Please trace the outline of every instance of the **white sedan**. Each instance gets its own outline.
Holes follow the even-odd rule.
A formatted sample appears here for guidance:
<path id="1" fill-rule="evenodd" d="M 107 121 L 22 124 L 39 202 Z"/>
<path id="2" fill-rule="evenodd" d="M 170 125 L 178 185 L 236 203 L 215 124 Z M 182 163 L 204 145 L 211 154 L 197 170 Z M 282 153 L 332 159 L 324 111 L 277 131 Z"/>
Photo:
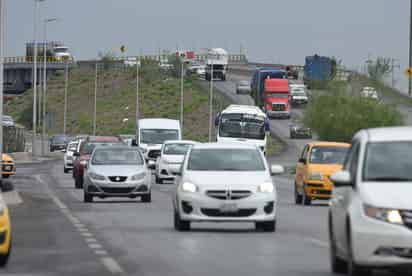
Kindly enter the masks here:
<path id="1" fill-rule="evenodd" d="M 73 169 L 73 165 L 75 157 L 74 156 L 74 152 L 80 151 L 79 150 L 79 148 L 80 140 L 76 140 L 69 142 L 68 146 L 67 144 L 66 150 L 64 154 L 64 173 L 68 173 L 69 171 Z"/>
<path id="2" fill-rule="evenodd" d="M 163 145 L 161 149 L 160 157 L 157 159 L 155 172 L 156 182 L 162 184 L 164 180 L 174 180 L 176 172 L 178 171 L 190 146 L 194 145 L 197 142 L 186 140 L 177 140 L 175 141 L 166 141 Z"/>
<path id="3" fill-rule="evenodd" d="M 179 231 L 190 231 L 191 222 L 255 222 L 256 229 L 272 232 L 276 229 L 277 194 L 275 185 L 272 179 L 272 175 L 283 173 L 283 166 L 277 166 L 269 167 L 260 149 L 253 145 L 239 144 L 210 143 L 206 144 L 195 144 L 189 150 L 176 180 L 176 194 L 173 198 L 174 212 L 174 228 Z"/>
<path id="4" fill-rule="evenodd" d="M 147 168 L 143 155 L 138 149 L 126 146 L 111 146 L 109 147 L 99 147 L 95 148 L 90 159 L 87 164 L 84 179 L 84 202 L 92 202 L 94 197 L 104 198 L 109 197 L 126 197 L 133 198 L 140 197 L 143 202 L 151 202 L 151 173 Z"/>

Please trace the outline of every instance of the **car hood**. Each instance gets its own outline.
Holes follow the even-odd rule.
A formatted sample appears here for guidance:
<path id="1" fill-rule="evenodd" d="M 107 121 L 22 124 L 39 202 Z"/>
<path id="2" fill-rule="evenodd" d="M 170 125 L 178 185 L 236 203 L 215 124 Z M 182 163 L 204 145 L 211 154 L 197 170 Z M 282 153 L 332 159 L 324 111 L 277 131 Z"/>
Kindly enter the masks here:
<path id="1" fill-rule="evenodd" d="M 223 190 L 227 189 L 234 190 L 247 190 L 256 191 L 259 185 L 263 183 L 268 181 L 272 182 L 270 175 L 265 171 L 259 172 L 255 172 L 247 171 L 249 172 L 227 171 L 216 172 L 208 171 L 202 172 L 198 171 L 194 172 L 186 171 L 184 177 L 184 182 L 190 182 L 198 186 L 200 191 L 213 190 Z"/>
<path id="2" fill-rule="evenodd" d="M 182 163 L 184 159 L 185 156 L 183 155 L 167 155 L 163 154 L 161 158 L 164 161 L 171 163 Z"/>
<path id="3" fill-rule="evenodd" d="M 83 155 L 81 155 L 79 159 L 81 161 L 86 160 L 86 161 L 90 160 L 91 155 L 85 154 Z"/>
<path id="4" fill-rule="evenodd" d="M 4 154 L 3 152 L 2 156 L 2 160 L 5 161 L 10 161 L 14 162 L 13 158 L 9 155 L 8 154 Z"/>
<path id="5" fill-rule="evenodd" d="M 148 150 L 160 150 L 162 146 L 162 144 L 140 144 L 140 147 Z"/>
<path id="6" fill-rule="evenodd" d="M 412 203 L 411 199 L 412 189 L 412 182 L 367 182 L 362 184 L 360 188 L 360 192 L 361 198 L 363 202 L 376 207 L 394 209 L 408 210 L 412 210 Z"/>
<path id="7" fill-rule="evenodd" d="M 147 171 L 146 170 L 143 165 L 139 166 L 135 165 L 94 165 L 89 169 L 95 173 L 106 176 L 130 176 L 143 172 Z"/>
<path id="8" fill-rule="evenodd" d="M 266 104 L 267 103 L 271 104 L 278 103 L 288 104 L 289 100 L 288 98 L 267 98 L 266 100 Z"/>
<path id="9" fill-rule="evenodd" d="M 260 147 L 264 147 L 266 145 L 266 141 L 262 139 L 263 140 L 255 139 L 236 138 L 219 137 L 218 140 L 219 138 L 218 142 L 227 143 L 236 143 L 236 142 L 249 144 L 254 145 L 256 145 Z"/>
<path id="10" fill-rule="evenodd" d="M 341 171 L 343 166 L 339 164 L 309 164 L 308 167 L 308 172 L 311 173 L 321 173 L 324 175 L 329 176 L 339 171 Z"/>

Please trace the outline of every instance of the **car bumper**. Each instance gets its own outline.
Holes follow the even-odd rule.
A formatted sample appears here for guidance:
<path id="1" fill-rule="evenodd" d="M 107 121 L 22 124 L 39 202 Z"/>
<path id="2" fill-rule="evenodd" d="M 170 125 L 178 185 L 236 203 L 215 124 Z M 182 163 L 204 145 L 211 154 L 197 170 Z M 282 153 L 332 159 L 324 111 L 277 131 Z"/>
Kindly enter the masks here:
<path id="1" fill-rule="evenodd" d="M 8 210 L 6 210 L 3 215 L 4 216 L 0 216 L 0 254 L 4 254 L 3 255 L 8 253 L 10 249 L 11 237 L 11 229 L 9 220 L 8 216 Z"/>
<path id="2" fill-rule="evenodd" d="M 134 182 L 113 183 L 107 182 L 100 182 L 98 181 L 94 182 L 88 181 L 84 188 L 87 193 L 91 195 L 102 197 L 130 197 L 148 194 L 151 192 L 151 186 L 146 181 Z"/>
<path id="3" fill-rule="evenodd" d="M 16 172 L 16 168 L 15 164 L 9 163 L 3 163 L 2 168 L 2 175 L 14 175 Z"/>
<path id="4" fill-rule="evenodd" d="M 395 267 L 410 266 L 412 269 L 412 229 L 405 226 L 387 223 L 367 217 L 363 214 L 359 214 L 351 218 L 352 241 L 352 245 L 355 261 L 359 264 L 374 267 L 386 267 L 390 268 Z"/>
<path id="5" fill-rule="evenodd" d="M 239 200 L 232 200 L 228 201 L 215 199 L 199 193 L 181 193 L 176 203 L 181 219 L 196 222 L 205 222 L 209 221 L 214 222 L 247 222 L 268 221 L 276 219 L 276 203 L 274 195 L 256 194 L 252 195 L 247 198 Z M 222 212 L 221 210 L 224 204 L 236 204 L 238 211 Z M 189 211 L 191 208 L 191 212 L 188 212 L 188 206 L 190 206 Z M 265 209 L 270 210 L 270 212 L 266 212 Z"/>
<path id="6" fill-rule="evenodd" d="M 159 164 L 157 169 L 158 173 L 157 174 L 158 178 L 163 179 L 169 179 L 171 180 L 175 178 L 176 176 L 176 172 L 180 170 L 180 168 L 181 164 L 161 164 L 163 163 Z"/>
<path id="7" fill-rule="evenodd" d="M 294 104 L 307 104 L 308 102 L 308 100 L 306 99 L 293 99 L 292 102 Z"/>
<path id="8" fill-rule="evenodd" d="M 266 112 L 269 117 L 289 117 L 290 115 L 290 111 L 268 111 Z"/>
<path id="9" fill-rule="evenodd" d="M 331 199 L 332 195 L 332 189 L 325 187 L 327 186 L 324 182 L 320 181 L 310 181 L 306 182 L 305 190 L 306 196 L 311 198 L 314 199 L 327 200 Z"/>
<path id="10" fill-rule="evenodd" d="M 73 169 L 73 161 L 71 160 L 65 160 L 64 163 L 64 167 L 67 169 Z"/>

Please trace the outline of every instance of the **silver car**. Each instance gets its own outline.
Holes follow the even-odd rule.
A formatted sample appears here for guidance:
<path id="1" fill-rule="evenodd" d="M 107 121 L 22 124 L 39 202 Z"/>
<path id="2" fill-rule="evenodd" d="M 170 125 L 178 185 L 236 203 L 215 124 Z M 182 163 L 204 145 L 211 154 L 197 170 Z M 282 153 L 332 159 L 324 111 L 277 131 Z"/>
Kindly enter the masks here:
<path id="1" fill-rule="evenodd" d="M 140 197 L 143 202 L 151 202 L 151 175 L 146 166 L 142 153 L 136 148 L 125 146 L 112 146 L 110 147 L 99 147 L 95 148 L 90 159 L 87 164 L 84 176 L 84 202 L 92 202 L 94 197 L 104 198 L 109 197 L 126 197 L 133 198 Z"/>
<path id="2" fill-rule="evenodd" d="M 69 143 L 65 151 L 64 158 L 64 173 L 68 173 L 73 169 L 73 165 L 75 157 L 74 156 L 74 152 L 80 151 L 79 150 L 79 148 L 80 140 L 75 140 L 70 142 Z"/>
<path id="3" fill-rule="evenodd" d="M 251 86 L 249 81 L 244 80 L 237 82 L 236 90 L 236 94 L 250 94 L 251 90 Z"/>
<path id="4" fill-rule="evenodd" d="M 210 143 L 206 144 L 195 144 L 189 149 L 182 166 L 177 174 L 175 195 L 173 199 L 174 209 L 174 228 L 179 231 L 188 231 L 192 222 L 254 222 L 257 230 L 262 230 L 272 232 L 276 229 L 277 194 L 275 185 L 272 179 L 272 175 L 283 173 L 283 167 L 274 165 L 270 169 L 262 152 L 254 145 L 241 144 Z"/>

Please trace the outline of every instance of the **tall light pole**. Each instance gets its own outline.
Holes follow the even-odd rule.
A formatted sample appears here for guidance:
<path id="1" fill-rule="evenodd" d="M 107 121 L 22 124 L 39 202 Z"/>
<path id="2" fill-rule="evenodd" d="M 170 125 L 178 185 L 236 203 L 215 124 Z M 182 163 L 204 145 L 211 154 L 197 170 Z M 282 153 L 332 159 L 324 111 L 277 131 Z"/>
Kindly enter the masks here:
<path id="1" fill-rule="evenodd" d="M 412 0 L 410 2 L 410 25 L 409 32 L 410 30 L 409 37 L 409 68 L 411 68 L 412 66 Z M 408 88 L 408 95 L 411 96 L 412 92 L 412 80 L 411 75 L 409 75 Z"/>
<path id="2" fill-rule="evenodd" d="M 2 165 L 3 159 L 3 122 L 3 81 L 3 77 L 4 66 L 3 62 L 4 50 L 4 24 L 5 22 L 4 17 L 4 13 L 3 0 L 0 0 L 0 124 L 1 122 L 0 129 L 0 162 Z"/>
<path id="3" fill-rule="evenodd" d="M 139 122 L 140 118 L 139 101 L 139 70 L 140 60 L 137 56 L 136 58 L 136 144 L 138 144 L 139 138 Z"/>
<path id="4" fill-rule="evenodd" d="M 95 68 L 95 79 L 94 96 L 94 107 L 93 124 L 93 136 L 97 135 L 96 134 L 96 129 L 97 111 L 97 101 L 98 77 L 98 64 L 96 61 Z"/>
<path id="5" fill-rule="evenodd" d="M 180 104 L 180 117 L 181 131 L 183 134 L 183 123 L 184 117 L 183 119 L 184 111 L 184 86 L 184 60 L 181 60 L 181 85 L 180 83 L 181 88 L 180 95 L 181 99 Z"/>
<path id="6" fill-rule="evenodd" d="M 66 135 L 67 127 L 67 98 L 68 90 L 69 72 L 69 65 L 68 60 L 66 60 L 65 77 L 65 81 L 64 98 L 64 115 L 63 130 L 63 134 Z"/>
<path id="7" fill-rule="evenodd" d="M 44 20 L 44 32 L 43 53 L 43 92 L 42 99 L 43 97 L 42 120 L 42 132 L 41 139 L 42 141 L 41 145 L 42 153 L 44 155 L 45 153 L 44 140 L 46 137 L 46 119 L 47 97 L 47 24 L 51 22 L 57 21 L 57 19 L 55 18 L 49 18 Z"/>
<path id="8" fill-rule="evenodd" d="M 209 142 L 213 141 L 212 140 L 212 136 L 213 120 L 213 81 L 214 77 L 213 64 L 213 57 L 211 60 L 211 69 L 210 86 L 209 105 Z"/>

